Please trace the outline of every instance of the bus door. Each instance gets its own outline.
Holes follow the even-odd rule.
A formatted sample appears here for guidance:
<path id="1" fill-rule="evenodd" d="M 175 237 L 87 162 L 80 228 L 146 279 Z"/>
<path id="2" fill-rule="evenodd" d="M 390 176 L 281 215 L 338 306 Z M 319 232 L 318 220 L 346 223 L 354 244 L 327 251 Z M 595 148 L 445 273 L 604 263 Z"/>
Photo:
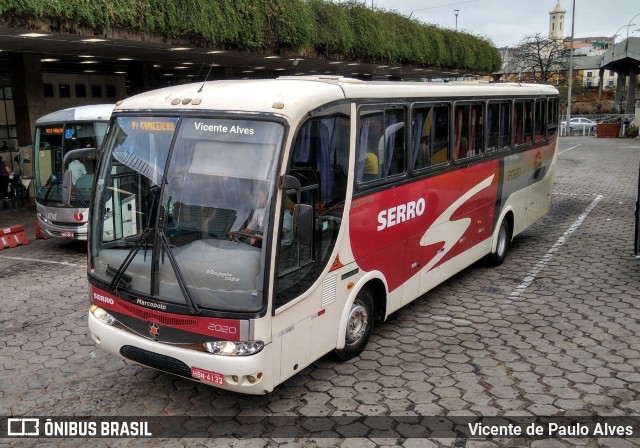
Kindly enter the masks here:
<path id="1" fill-rule="evenodd" d="M 63 141 L 64 126 L 61 124 L 51 124 L 37 127 L 35 135 L 34 156 L 36 182 L 35 186 L 36 190 L 36 197 L 40 199 L 51 199 L 55 200 L 55 192 L 52 197 L 52 189 L 61 182 Z"/>
<path id="2" fill-rule="evenodd" d="M 339 323 L 340 306 L 332 307 L 336 300 L 336 288 L 337 274 L 328 276 L 315 291 L 311 289 L 335 258 L 333 251 L 342 222 L 348 181 L 349 151 L 349 111 L 348 104 L 327 109 L 304 122 L 298 132 L 285 178 L 296 179 L 281 183 L 282 207 L 276 216 L 279 220 L 280 237 L 274 246 L 277 254 L 275 298 L 273 305 L 274 311 L 273 340 L 282 344 L 280 352 L 282 356 L 280 378 L 284 379 L 294 374 L 298 368 L 335 348 L 337 327 Z M 289 305 L 300 297 L 305 297 L 294 305 Z"/>

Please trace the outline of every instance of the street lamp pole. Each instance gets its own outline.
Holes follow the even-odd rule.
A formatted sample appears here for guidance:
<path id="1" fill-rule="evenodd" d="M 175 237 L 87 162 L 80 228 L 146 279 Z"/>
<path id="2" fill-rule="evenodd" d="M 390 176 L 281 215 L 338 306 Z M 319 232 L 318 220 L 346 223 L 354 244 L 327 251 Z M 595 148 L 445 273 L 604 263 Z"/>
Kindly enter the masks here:
<path id="1" fill-rule="evenodd" d="M 629 34 L 629 27 L 634 25 L 636 25 L 631 23 L 636 17 L 640 16 L 640 12 L 639 14 L 637 14 L 631 18 L 628 25 L 626 25 L 627 27 L 627 33 L 626 37 L 628 40 Z"/>
<path id="2" fill-rule="evenodd" d="M 455 17 L 455 31 L 457 31 L 458 14 L 460 10 L 459 9 L 455 9 L 454 11 Z"/>
<path id="3" fill-rule="evenodd" d="M 571 103 L 572 89 L 573 67 L 573 59 L 574 37 L 575 11 L 575 0 L 573 0 L 572 15 L 571 40 L 570 46 L 569 67 L 568 92 L 568 98 L 567 113 L 565 133 L 569 129 L 569 125 L 571 116 Z"/>

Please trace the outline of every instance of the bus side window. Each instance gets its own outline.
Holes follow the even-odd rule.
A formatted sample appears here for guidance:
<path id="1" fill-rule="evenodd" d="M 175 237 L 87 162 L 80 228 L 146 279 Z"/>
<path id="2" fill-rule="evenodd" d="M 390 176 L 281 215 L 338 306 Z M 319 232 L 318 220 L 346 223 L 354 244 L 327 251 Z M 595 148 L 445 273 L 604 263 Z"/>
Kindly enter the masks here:
<path id="1" fill-rule="evenodd" d="M 465 104 L 461 105 L 456 105 L 454 121 L 455 136 L 454 145 L 454 160 L 477 156 L 483 153 L 484 132 L 483 131 L 484 127 L 483 114 L 484 109 L 482 104 Z"/>
<path id="2" fill-rule="evenodd" d="M 356 179 L 358 183 L 365 182 L 379 178 L 380 168 L 380 164 L 378 152 L 378 143 L 382 133 L 383 125 L 383 112 L 378 110 L 374 111 L 366 110 L 360 111 L 356 160 Z M 368 165 L 365 174 L 365 164 L 368 158 Z M 368 154 L 373 154 L 376 158 L 369 157 Z M 366 174 L 371 177 L 365 177 Z"/>
<path id="3" fill-rule="evenodd" d="M 493 151 L 507 149 L 510 145 L 510 125 L 511 121 L 510 117 L 511 109 L 511 102 L 502 101 L 500 102 L 489 102 L 488 109 L 487 123 L 488 121 L 487 151 Z"/>
<path id="4" fill-rule="evenodd" d="M 546 135 L 548 139 L 552 138 L 557 132 L 558 122 L 558 102 L 557 98 L 550 98 L 547 103 L 547 118 Z"/>
<path id="5" fill-rule="evenodd" d="M 402 108 L 394 108 L 390 107 L 379 110 L 361 110 L 360 115 L 360 124 L 357 155 L 356 174 L 357 181 L 361 183 L 384 178 L 404 173 L 406 169 L 406 110 Z M 378 170 L 373 166 L 377 158 Z"/>
<path id="6" fill-rule="evenodd" d="M 516 145 L 528 143 L 532 141 L 533 121 L 533 100 L 525 100 L 521 101 L 516 101 L 515 105 L 514 124 L 514 144 Z"/>
<path id="7" fill-rule="evenodd" d="M 449 107 L 444 105 L 429 107 L 422 107 L 414 109 L 412 115 L 412 156 L 411 163 L 413 170 L 418 170 L 429 167 L 447 163 L 448 159 L 449 133 Z"/>
<path id="8" fill-rule="evenodd" d="M 489 103 L 488 108 L 488 114 L 487 118 L 488 128 L 488 138 L 487 151 L 494 151 L 500 148 L 499 144 L 500 126 L 500 103 Z"/>
<path id="9" fill-rule="evenodd" d="M 533 137 L 534 141 L 542 141 L 545 137 L 546 110 L 546 99 L 538 99 L 535 101 L 534 120 L 534 126 Z"/>
<path id="10" fill-rule="evenodd" d="M 518 145 L 524 143 L 524 104 L 520 101 L 516 101 L 515 106 L 514 118 L 513 133 L 513 144 Z"/>

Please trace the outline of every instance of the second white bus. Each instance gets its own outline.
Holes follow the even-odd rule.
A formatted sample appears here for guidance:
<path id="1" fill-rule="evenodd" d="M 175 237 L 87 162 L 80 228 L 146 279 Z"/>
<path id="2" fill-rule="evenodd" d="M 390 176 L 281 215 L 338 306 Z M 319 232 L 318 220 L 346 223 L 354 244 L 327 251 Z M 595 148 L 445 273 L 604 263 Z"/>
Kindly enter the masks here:
<path id="1" fill-rule="evenodd" d="M 32 159 L 38 225 L 43 234 L 48 237 L 87 240 L 88 212 L 94 173 L 97 162 L 97 155 L 104 138 L 114 104 L 101 104 L 69 108 L 50 113 L 36 120 Z M 65 188 L 64 176 L 69 172 L 67 181 L 69 185 Z"/>

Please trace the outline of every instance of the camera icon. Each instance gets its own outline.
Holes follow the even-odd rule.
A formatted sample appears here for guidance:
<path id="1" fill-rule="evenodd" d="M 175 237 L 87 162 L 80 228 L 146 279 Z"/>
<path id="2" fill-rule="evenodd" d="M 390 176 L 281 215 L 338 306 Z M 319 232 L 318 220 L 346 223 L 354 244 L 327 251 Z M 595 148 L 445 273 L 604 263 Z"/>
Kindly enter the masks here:
<path id="1" fill-rule="evenodd" d="M 39 427 L 40 425 L 39 418 L 8 418 L 7 423 L 7 436 L 11 437 L 19 436 L 17 437 L 28 436 L 39 436 Z"/>

